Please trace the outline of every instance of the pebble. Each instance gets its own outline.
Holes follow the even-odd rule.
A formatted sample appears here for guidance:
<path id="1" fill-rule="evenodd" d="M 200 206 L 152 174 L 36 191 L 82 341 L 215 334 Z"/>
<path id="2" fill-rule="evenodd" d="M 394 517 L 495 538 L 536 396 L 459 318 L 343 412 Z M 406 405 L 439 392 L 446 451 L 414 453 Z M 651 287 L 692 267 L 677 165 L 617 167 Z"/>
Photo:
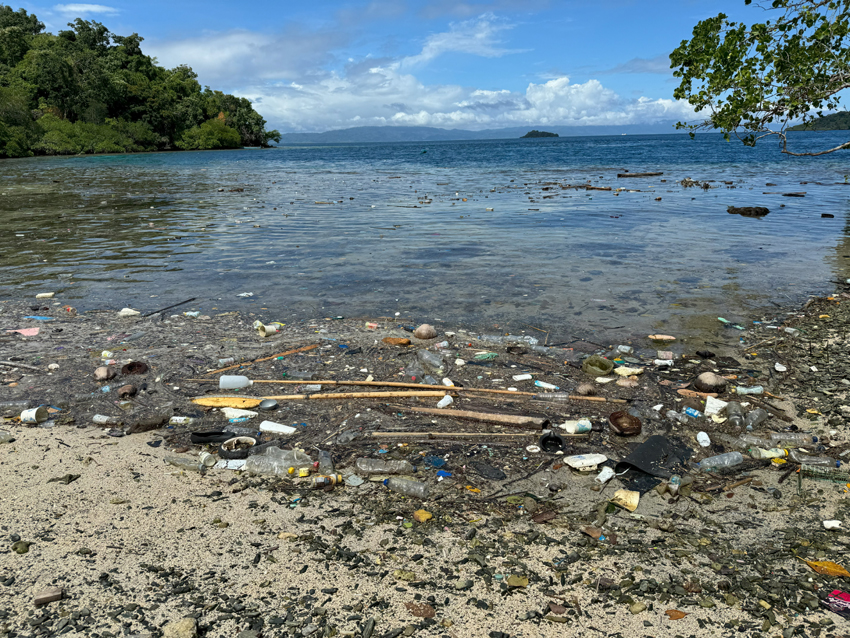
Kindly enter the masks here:
<path id="1" fill-rule="evenodd" d="M 169 623 L 163 627 L 162 638 L 196 638 L 198 634 L 197 631 L 197 620 L 192 617 L 186 617 L 181 620 Z"/>

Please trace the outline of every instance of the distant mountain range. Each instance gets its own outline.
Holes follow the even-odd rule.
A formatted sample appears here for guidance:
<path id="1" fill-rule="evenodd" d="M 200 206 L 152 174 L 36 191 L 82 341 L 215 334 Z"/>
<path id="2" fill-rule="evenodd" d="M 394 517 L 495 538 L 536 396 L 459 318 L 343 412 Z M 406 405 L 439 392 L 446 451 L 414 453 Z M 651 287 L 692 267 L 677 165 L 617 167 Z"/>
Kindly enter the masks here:
<path id="1" fill-rule="evenodd" d="M 840 130 L 846 130 L 850 129 L 850 112 L 839 112 L 821 117 L 808 123 L 795 126 L 787 129 L 791 131 L 817 131 Z"/>
<path id="2" fill-rule="evenodd" d="M 290 133 L 281 135 L 281 144 L 364 143 L 423 142 L 497 139 L 519 139 L 531 130 L 527 127 L 519 127 L 474 131 L 458 129 L 445 129 L 430 127 L 392 126 L 365 126 L 317 133 Z M 558 127 L 546 126 L 546 130 L 563 137 L 617 135 L 662 134 L 677 133 L 674 122 L 660 124 L 612 126 L 566 126 Z"/>

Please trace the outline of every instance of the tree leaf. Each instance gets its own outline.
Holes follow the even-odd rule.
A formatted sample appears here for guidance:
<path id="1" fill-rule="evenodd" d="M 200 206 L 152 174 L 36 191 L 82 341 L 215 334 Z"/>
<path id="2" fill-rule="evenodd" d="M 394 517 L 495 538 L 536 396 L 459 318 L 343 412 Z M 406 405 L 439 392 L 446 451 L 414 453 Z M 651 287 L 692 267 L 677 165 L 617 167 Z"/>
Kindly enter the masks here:
<path id="1" fill-rule="evenodd" d="M 677 620 L 685 618 L 688 614 L 679 610 L 672 609 L 670 610 L 666 610 L 665 613 L 669 618 L 671 620 Z"/>
<path id="2" fill-rule="evenodd" d="M 850 573 L 843 567 L 831 561 L 810 561 L 803 559 L 814 571 L 820 574 L 830 576 L 837 576 L 850 577 Z"/>

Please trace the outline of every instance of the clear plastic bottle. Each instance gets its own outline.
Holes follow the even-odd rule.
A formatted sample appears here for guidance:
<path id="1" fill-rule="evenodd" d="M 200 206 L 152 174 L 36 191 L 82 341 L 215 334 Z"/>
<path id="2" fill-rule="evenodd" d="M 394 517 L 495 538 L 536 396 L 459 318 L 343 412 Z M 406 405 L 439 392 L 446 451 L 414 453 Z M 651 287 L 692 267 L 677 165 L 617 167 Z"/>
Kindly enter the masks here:
<path id="1" fill-rule="evenodd" d="M 164 460 L 166 463 L 186 471 L 202 472 L 207 469 L 205 465 L 203 465 L 198 457 L 171 456 L 167 456 Z"/>
<path id="2" fill-rule="evenodd" d="M 295 470 L 312 467 L 313 461 L 303 450 L 285 450 L 275 447 L 270 447 L 260 454 L 249 456 L 245 463 L 244 470 L 255 474 L 288 475 L 291 467 Z"/>
<path id="3" fill-rule="evenodd" d="M 415 470 L 414 466 L 409 462 L 405 460 L 387 460 L 364 458 L 358 458 L 354 464 L 358 472 L 366 474 L 412 474 Z"/>
<path id="4" fill-rule="evenodd" d="M 393 477 L 384 481 L 384 483 L 390 490 L 413 497 L 422 498 L 428 498 L 430 490 L 427 484 L 418 481 Z"/>
<path id="5" fill-rule="evenodd" d="M 713 468 L 720 468 L 736 466 L 743 463 L 743 457 L 740 452 L 734 451 L 736 452 L 729 452 L 704 459 L 699 463 L 700 469 L 709 470 Z"/>
<path id="6" fill-rule="evenodd" d="M 686 424 L 688 423 L 688 418 L 683 414 L 677 412 L 673 410 L 669 410 L 665 415 L 668 419 L 678 421 L 679 423 Z"/>
<path id="7" fill-rule="evenodd" d="M 801 465 L 800 473 L 805 477 L 821 480 L 833 481 L 843 483 L 850 483 L 850 476 L 846 469 L 840 469 L 809 465 Z"/>
<path id="8" fill-rule="evenodd" d="M 198 419 L 190 417 L 182 416 L 172 416 L 169 420 L 169 425 L 192 425 L 196 423 Z"/>
<path id="9" fill-rule="evenodd" d="M 815 456 L 806 454 L 796 449 L 794 449 L 789 451 L 789 458 L 794 461 L 802 465 L 813 466 L 831 467 L 836 468 L 840 467 L 840 461 L 830 457 L 824 456 Z"/>
<path id="10" fill-rule="evenodd" d="M 745 423 L 742 406 L 737 402 L 728 402 L 725 409 L 726 415 L 730 425 L 737 427 L 742 427 Z"/>
<path id="11" fill-rule="evenodd" d="M 568 393 L 558 392 L 553 393 L 546 393 L 538 394 L 534 395 L 533 399 L 538 400 L 543 400 L 553 402 L 570 402 L 570 396 Z"/>
<path id="12" fill-rule="evenodd" d="M 527 335 L 480 335 L 477 340 L 489 343 L 496 344 L 500 344 L 523 343 L 532 346 L 538 345 L 539 341 L 537 338 Z"/>
<path id="13" fill-rule="evenodd" d="M 809 433 L 793 432 L 773 432 L 769 434 L 772 441 L 785 441 L 797 443 L 799 445 L 803 445 L 815 443 L 818 441 L 817 437 Z"/>
<path id="14" fill-rule="evenodd" d="M 742 386 L 737 386 L 735 390 L 737 394 L 742 395 L 758 395 L 763 394 L 764 390 L 763 386 L 757 386 L 746 387 Z"/>
<path id="15" fill-rule="evenodd" d="M 442 356 L 434 352 L 426 350 L 419 350 L 417 355 L 418 360 L 427 368 L 438 374 L 442 374 L 444 369 L 444 362 Z"/>
<path id="16" fill-rule="evenodd" d="M 425 372 L 423 368 L 418 361 L 411 361 L 404 369 L 404 378 L 406 382 L 420 383 L 423 379 Z"/>
<path id="17" fill-rule="evenodd" d="M 100 425 L 122 425 L 121 418 L 97 414 L 92 417 L 93 423 Z"/>
<path id="18" fill-rule="evenodd" d="M 230 389 L 237 389 L 250 387 L 254 384 L 248 377 L 240 375 L 224 375 L 220 377 L 219 384 L 219 389 L 225 390 Z"/>
<path id="19" fill-rule="evenodd" d="M 765 421 L 766 421 L 769 415 L 765 409 L 757 408 L 747 413 L 745 420 L 745 424 L 748 429 L 753 429 Z"/>
<path id="20" fill-rule="evenodd" d="M 318 472 L 322 475 L 328 475 L 333 474 L 335 467 L 330 452 L 323 450 L 318 450 Z"/>
<path id="21" fill-rule="evenodd" d="M 14 436 L 10 433 L 6 431 L 0 431 L 0 444 L 4 443 L 8 443 L 14 441 Z"/>

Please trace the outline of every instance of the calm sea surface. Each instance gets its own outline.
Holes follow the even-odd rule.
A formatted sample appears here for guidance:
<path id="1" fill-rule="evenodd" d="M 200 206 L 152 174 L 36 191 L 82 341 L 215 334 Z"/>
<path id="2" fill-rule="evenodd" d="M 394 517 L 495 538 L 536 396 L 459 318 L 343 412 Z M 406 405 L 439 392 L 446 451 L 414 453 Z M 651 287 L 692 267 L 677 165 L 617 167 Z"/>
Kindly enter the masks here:
<path id="1" fill-rule="evenodd" d="M 522 329 L 524 323 L 562 334 L 666 332 L 700 338 L 719 330 L 718 315 L 738 322 L 763 309 L 777 311 L 850 276 L 850 186 L 844 184 L 850 171 L 847 151 L 811 159 L 782 156 L 772 141 L 751 149 L 714 135 L 665 135 L 459 142 L 282 147 L 278 149 L 0 160 L 0 297 L 30 298 L 47 290 L 82 310 L 107 306 L 152 310 L 196 296 L 194 307 L 208 313 L 250 308 L 269 320 L 341 315 L 390 316 L 458 322 L 480 328 Z M 791 141 L 814 149 L 847 141 L 842 132 L 799 134 Z M 727 206 L 768 206 L 771 214 L 759 220 L 726 213 Z M 661 177 L 617 178 L 623 172 L 661 171 Z M 710 189 L 682 187 L 684 177 L 709 182 Z M 615 191 L 585 191 L 567 187 L 589 183 Z M 789 192 L 805 192 L 805 197 L 785 197 Z"/>

